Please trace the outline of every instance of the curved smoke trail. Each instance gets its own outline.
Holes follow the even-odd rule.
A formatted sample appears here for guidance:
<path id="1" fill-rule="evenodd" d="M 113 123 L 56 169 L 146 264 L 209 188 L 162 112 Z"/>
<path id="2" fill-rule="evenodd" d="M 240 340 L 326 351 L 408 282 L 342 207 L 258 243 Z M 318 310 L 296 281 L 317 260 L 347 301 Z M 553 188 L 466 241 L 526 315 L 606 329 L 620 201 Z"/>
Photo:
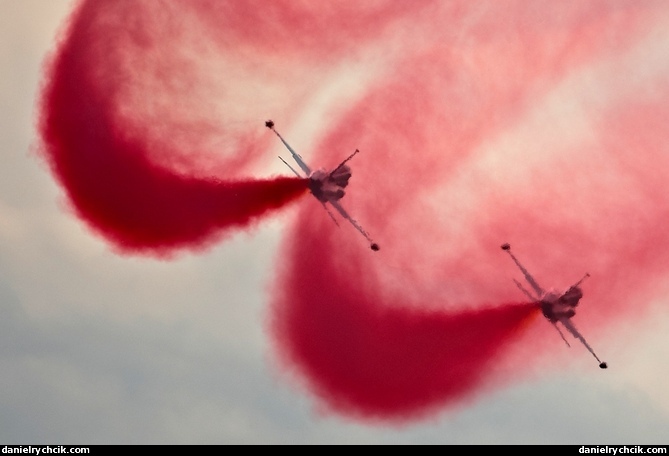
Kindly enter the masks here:
<path id="1" fill-rule="evenodd" d="M 280 289 L 275 291 L 272 331 L 280 343 L 277 348 L 283 362 L 295 369 L 313 391 L 337 412 L 368 419 L 403 419 L 418 418 L 446 403 L 461 398 L 474 389 L 486 387 L 486 372 L 492 360 L 516 340 L 538 311 L 533 304 L 506 304 L 461 310 L 429 308 L 421 303 L 427 295 L 414 287 L 414 303 L 404 296 L 389 297 L 375 270 L 355 256 L 340 258 L 337 254 L 340 235 L 315 236 L 309 231 L 318 226 L 321 233 L 328 232 L 327 219 L 321 223 L 302 223 L 295 231 L 287 246 L 285 272 L 279 277 Z"/>
<path id="2" fill-rule="evenodd" d="M 651 57 L 667 47 L 666 25 L 669 12 L 663 3 L 591 2 L 534 2 L 529 9 L 526 2 L 449 2 L 433 7 L 426 22 L 409 20 L 396 33 L 409 28 L 415 36 L 391 58 L 385 43 L 378 43 L 378 52 L 394 63 L 347 112 L 334 122 L 318 148 L 324 160 L 333 160 L 334 151 L 359 148 L 362 152 L 353 166 L 355 183 L 344 202 L 384 248 L 375 255 L 304 210 L 288 238 L 282 258 L 287 258 L 274 294 L 272 327 L 284 367 L 297 373 L 326 408 L 371 420 L 402 421 L 468 400 L 486 388 L 502 384 L 550 363 L 559 367 L 567 355 L 591 360 L 586 350 L 565 350 L 546 322 L 526 326 L 523 307 L 499 305 L 490 311 L 485 304 L 511 302 L 522 297 L 509 279 L 522 276 L 499 249 L 501 242 L 512 242 L 544 287 L 568 287 L 588 271 L 592 274 L 575 322 L 593 345 L 609 324 L 642 316 L 647 306 L 641 306 L 655 279 L 667 273 L 669 239 L 662 227 L 668 222 L 669 200 L 663 197 L 662 183 L 667 177 L 667 130 L 660 125 L 669 106 L 666 66 Z"/>
<path id="3" fill-rule="evenodd" d="M 358 147 L 350 190 L 342 203 L 383 247 L 372 254 L 349 227 L 336 228 L 315 204 L 305 204 L 283 247 L 271 307 L 271 329 L 281 361 L 330 409 L 360 418 L 397 421 L 420 417 L 526 373 L 561 346 L 544 323 L 530 325 L 533 308 L 515 303 L 520 297 L 509 279 L 517 273 L 498 247 L 509 241 L 545 287 L 570 285 L 587 270 L 592 274 L 577 316 L 579 328 L 591 339 L 615 322 L 642 314 L 646 307 L 625 305 L 633 296 L 640 304 L 667 270 L 669 203 L 663 196 L 669 161 L 667 129 L 661 124 L 669 109 L 668 69 L 663 63 L 669 42 L 666 34 L 669 10 L 663 1 L 467 2 L 337 2 L 326 6 L 292 0 L 250 1 L 127 2 L 81 2 L 55 58 L 44 96 L 42 126 L 47 158 L 80 215 L 123 249 L 156 251 L 211 242 L 220 228 L 243 225 L 303 192 L 304 182 L 291 179 L 243 182 L 233 178 L 257 162 L 268 143 L 239 126 L 270 114 L 287 130 L 321 108 L 316 163 L 333 163 Z M 326 82 L 339 81 L 351 91 L 346 110 Z M 211 160 L 210 152 L 222 143 L 247 154 Z"/>
<path id="4" fill-rule="evenodd" d="M 42 100 L 41 132 L 44 146 L 42 152 L 68 196 L 77 214 L 122 251 L 165 256 L 182 247 L 197 249 L 209 245 L 220 237 L 226 229 L 246 227 L 259 217 L 288 203 L 306 192 L 306 180 L 296 178 L 242 179 L 235 168 L 241 168 L 234 158 L 217 160 L 217 166 L 227 168 L 225 176 L 201 177 L 195 167 L 200 159 L 190 151 L 204 146 L 206 137 L 220 134 L 214 125 L 202 124 L 201 114 L 185 110 L 186 101 L 179 100 L 178 95 L 188 95 L 180 85 L 195 83 L 170 76 L 179 62 L 168 48 L 158 50 L 141 40 L 158 40 L 165 32 L 151 37 L 151 28 L 138 25 L 148 36 L 134 36 L 123 21 L 147 18 L 139 6 L 134 17 L 130 4 L 121 2 L 110 8 L 94 2 L 85 2 L 75 14 L 66 35 L 50 65 Z M 240 143 L 238 153 L 250 155 L 256 152 Z M 259 118 L 256 129 L 263 127 Z"/>

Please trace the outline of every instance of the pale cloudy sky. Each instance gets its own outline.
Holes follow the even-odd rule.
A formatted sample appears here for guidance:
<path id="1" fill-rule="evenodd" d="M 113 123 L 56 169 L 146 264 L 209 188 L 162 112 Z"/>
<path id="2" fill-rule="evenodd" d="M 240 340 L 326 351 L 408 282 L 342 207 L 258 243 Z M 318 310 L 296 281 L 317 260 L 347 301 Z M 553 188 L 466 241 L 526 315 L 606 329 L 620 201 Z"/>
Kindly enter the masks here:
<path id="1" fill-rule="evenodd" d="M 275 443 L 451 444 L 470 443 L 668 444 L 669 398 L 665 382 L 669 375 L 669 317 L 665 298 L 658 297 L 657 309 L 642 324 L 612 332 L 610 338 L 597 340 L 596 348 L 612 367 L 600 372 L 587 356 L 579 356 L 563 370 L 536 377 L 480 397 L 464 410 L 443 412 L 432 419 L 397 428 L 361 424 L 348 418 L 319 414 L 315 399 L 281 376 L 275 368 L 263 327 L 266 316 L 266 286 L 271 277 L 270 268 L 283 228 L 281 217 L 265 224 L 250 235 L 241 234 L 201 255 L 187 254 L 172 262 L 115 256 L 104 241 L 90 233 L 62 204 L 63 195 L 46 168 L 30 151 L 35 141 L 36 101 L 43 59 L 54 46 L 55 33 L 69 14 L 70 0 L 0 0 L 0 93 L 2 100 L 0 131 L 1 161 L 0 172 L 0 442 L 8 444 L 51 443 Z"/>

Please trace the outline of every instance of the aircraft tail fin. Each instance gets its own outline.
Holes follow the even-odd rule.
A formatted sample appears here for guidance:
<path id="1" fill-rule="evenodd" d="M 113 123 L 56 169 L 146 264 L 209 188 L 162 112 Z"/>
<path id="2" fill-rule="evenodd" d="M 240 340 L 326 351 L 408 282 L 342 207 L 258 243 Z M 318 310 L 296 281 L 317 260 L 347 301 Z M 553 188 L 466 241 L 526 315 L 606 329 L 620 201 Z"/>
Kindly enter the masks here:
<path id="1" fill-rule="evenodd" d="M 571 287 L 573 288 L 578 287 L 580 284 L 588 278 L 590 277 L 590 275 L 589 273 L 585 273 L 585 275 L 577 282 Z"/>
<path id="2" fill-rule="evenodd" d="M 329 174 L 328 179 L 338 187 L 343 188 L 347 187 L 352 174 L 349 166 L 345 165 L 339 167 L 333 171 Z"/>
<path id="3" fill-rule="evenodd" d="M 334 180 L 336 175 L 341 174 L 340 171 L 343 167 L 349 175 L 348 177 L 350 178 L 350 168 L 344 165 L 351 159 L 360 152 L 357 148 L 355 151 L 344 160 L 330 173 L 330 178 Z M 347 177 L 346 182 L 348 182 L 348 178 Z"/>

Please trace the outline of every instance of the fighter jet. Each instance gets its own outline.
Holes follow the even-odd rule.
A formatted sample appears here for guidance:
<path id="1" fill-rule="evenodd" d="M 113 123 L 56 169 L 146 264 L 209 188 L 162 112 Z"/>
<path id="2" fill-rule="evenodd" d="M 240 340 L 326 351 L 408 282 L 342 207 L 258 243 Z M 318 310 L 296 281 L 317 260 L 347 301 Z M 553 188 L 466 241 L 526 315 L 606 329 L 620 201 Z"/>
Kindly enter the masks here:
<path id="1" fill-rule="evenodd" d="M 533 302 L 541 308 L 543 314 L 550 323 L 555 327 L 565 343 L 570 346 L 557 324 L 559 322 L 569 332 L 585 346 L 598 362 L 600 368 L 605 369 L 608 367 L 606 362 L 602 362 L 598 357 L 582 335 L 578 331 L 570 319 L 576 314 L 575 309 L 583 295 L 580 284 L 590 276 L 587 272 L 580 280 L 563 292 L 553 289 L 546 291 L 540 286 L 528 271 L 527 271 L 510 250 L 510 245 L 506 243 L 501 246 L 511 257 L 523 274 L 526 280 L 534 292 L 534 294 L 524 288 L 521 283 L 514 279 L 514 281 L 520 290 Z"/>
<path id="2" fill-rule="evenodd" d="M 309 189 L 316 199 L 321 203 L 336 225 L 339 226 L 339 224 L 334 216 L 327 206 L 328 202 L 345 219 L 349 221 L 365 238 L 370 244 L 370 248 L 374 251 L 378 251 L 380 248 L 378 244 L 373 241 L 369 235 L 356 220 L 349 215 L 339 202 L 346 195 L 344 190 L 347 186 L 352 173 L 350 168 L 346 163 L 356 155 L 360 150 L 356 150 L 336 167 L 330 171 L 323 169 L 312 171 L 302 158 L 284 139 L 274 128 L 274 123 L 271 119 L 265 122 L 265 126 L 273 131 L 290 152 L 299 167 L 306 175 L 309 181 L 308 185 Z M 290 165 L 280 156 L 278 157 L 299 177 L 303 177 Z"/>

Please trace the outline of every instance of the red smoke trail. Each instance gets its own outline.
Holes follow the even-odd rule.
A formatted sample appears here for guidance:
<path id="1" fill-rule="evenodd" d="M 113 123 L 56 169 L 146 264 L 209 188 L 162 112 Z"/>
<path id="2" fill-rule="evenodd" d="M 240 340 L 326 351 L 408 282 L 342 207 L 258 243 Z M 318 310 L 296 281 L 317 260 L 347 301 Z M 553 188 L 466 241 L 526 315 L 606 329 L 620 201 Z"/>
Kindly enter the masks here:
<path id="1" fill-rule="evenodd" d="M 178 75 L 163 74 L 164 69 L 151 67 L 151 59 L 157 65 L 177 65 L 169 59 L 173 51 L 168 47 L 158 51 L 149 43 L 126 42 L 129 27 L 123 27 L 123 21 L 133 20 L 126 4 L 118 3 L 115 8 L 102 7 L 96 2 L 86 2 L 76 13 L 51 65 L 43 95 L 40 127 L 44 146 L 42 151 L 58 180 L 64 187 L 77 214 L 122 251 L 147 253 L 163 256 L 178 247 L 201 248 L 220 238 L 224 229 L 245 227 L 261 216 L 288 203 L 306 192 L 305 179 L 277 178 L 269 180 L 242 179 L 233 173 L 240 163 L 228 159 L 229 176 L 202 177 L 208 170 L 194 170 L 202 159 L 188 154 L 218 132 L 183 110 L 188 103 L 174 98 L 168 87 L 192 83 L 179 81 Z M 136 17 L 149 21 L 138 26 L 147 33 L 144 37 L 135 36 L 134 40 L 153 40 L 161 36 L 151 36 L 151 22 L 139 7 Z M 239 153 L 249 155 L 256 152 L 239 144 Z M 218 159 L 218 167 L 226 167 L 226 160 Z M 263 129 L 260 118 L 255 129 Z M 193 109 L 208 109 L 204 105 Z M 187 126 L 179 128 L 180 121 Z"/>
<path id="2" fill-rule="evenodd" d="M 669 269 L 669 201 L 666 197 L 669 132 L 662 124 L 669 111 L 666 25 L 669 15 L 665 1 L 418 1 L 332 2 L 327 6 L 299 0 L 155 2 L 83 2 L 53 65 L 54 77 L 46 89 L 42 126 L 50 162 L 81 215 L 121 245 L 131 249 L 199 245 L 229 220 L 219 204 L 226 187 L 202 176 L 214 175 L 227 182 L 258 161 L 268 141 L 240 127 L 272 115 L 285 132 L 321 111 L 308 126 L 323 125 L 315 164 L 337 162 L 357 147 L 362 151 L 352 163 L 354 176 L 343 204 L 383 247 L 373 254 L 350 226 L 335 227 L 314 202 L 305 205 L 284 249 L 272 305 L 272 329 L 284 367 L 295 371 L 328 408 L 362 418 L 400 421 L 425 415 L 531 371 L 547 358 L 589 357 L 585 350 L 567 352 L 545 321 L 527 326 L 532 308 L 509 304 L 521 297 L 509 279 L 520 275 L 498 247 L 508 241 L 544 287 L 567 287 L 588 270 L 591 274 L 575 323 L 597 349 L 600 334 L 613 323 L 641 315 L 657 282 Z M 284 203 L 305 184 L 286 180 L 286 192 L 271 204 L 252 198 L 258 211 Z M 104 177 L 110 171 L 128 181 L 121 188 Z M 230 158 L 211 160 L 220 149 L 236 152 Z M 347 91 L 331 91 L 334 80 Z M 181 217 L 187 208 L 195 215 Z"/>
<path id="3" fill-rule="evenodd" d="M 548 363 L 559 366 L 567 356 L 591 359 L 585 349 L 568 351 L 544 320 L 521 332 L 522 309 L 501 305 L 490 311 L 485 304 L 512 302 L 521 296 L 509 278 L 523 278 L 498 247 L 508 240 L 544 287 L 567 287 L 588 271 L 594 276 L 584 285 L 585 297 L 574 322 L 597 350 L 597 335 L 612 323 L 643 316 L 653 284 L 669 270 L 669 239 L 664 228 L 669 220 L 669 200 L 663 196 L 667 178 L 668 130 L 660 125 L 669 109 L 668 70 L 652 57 L 654 44 L 666 52 L 666 34 L 656 39 L 669 18 L 667 6 L 660 2 L 532 2 L 453 2 L 432 9 L 429 21 L 403 24 L 418 36 L 401 48 L 388 72 L 372 82 L 366 94 L 327 131 L 320 148 L 323 160 L 332 160 L 333 151 L 360 148 L 349 193 L 343 202 L 383 248 L 373 256 L 351 233 L 331 227 L 304 210 L 283 256 L 289 268 L 278 277 L 272 326 L 285 367 L 297 371 L 326 408 L 369 419 L 404 421 L 471 398 L 485 386 L 495 386 Z M 379 52 L 393 52 L 379 44 Z"/>
<path id="4" fill-rule="evenodd" d="M 337 264 L 326 257 L 338 250 L 339 236 L 315 236 L 308 231 L 317 226 L 321 233 L 329 231 L 323 223 L 307 223 L 297 229 L 289 250 L 290 272 L 280 277 L 281 289 L 276 302 L 273 331 L 280 341 L 283 361 L 295 366 L 298 371 L 308 379 L 311 388 L 339 412 L 370 418 L 384 418 L 397 415 L 406 418 L 422 415 L 444 402 L 459 397 L 465 392 L 484 383 L 486 370 L 493 358 L 515 339 L 537 309 L 533 304 L 508 304 L 487 308 L 452 312 L 410 305 L 405 298 L 395 299 L 385 297 L 379 278 L 356 258 Z M 423 299 L 425 295 L 418 289 L 412 289 L 417 298 Z M 363 244 L 355 243 L 358 248 L 364 248 Z M 362 282 L 367 293 L 361 291 Z"/>

